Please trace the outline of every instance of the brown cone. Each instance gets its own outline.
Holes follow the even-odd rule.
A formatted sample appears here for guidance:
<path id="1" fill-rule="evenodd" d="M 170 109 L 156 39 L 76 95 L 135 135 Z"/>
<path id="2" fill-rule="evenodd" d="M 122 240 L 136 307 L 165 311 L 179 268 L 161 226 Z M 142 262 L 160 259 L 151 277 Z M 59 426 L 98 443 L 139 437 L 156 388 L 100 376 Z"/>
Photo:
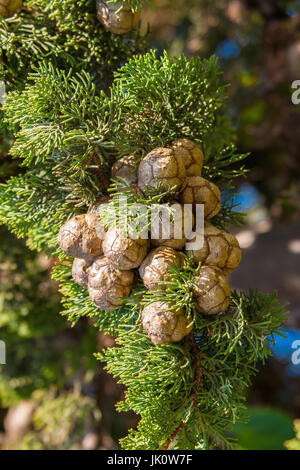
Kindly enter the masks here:
<path id="1" fill-rule="evenodd" d="M 147 254 L 149 245 L 149 241 L 145 239 L 139 239 L 135 240 L 130 238 L 123 238 L 122 231 L 117 228 L 111 228 L 106 234 L 103 244 L 103 250 L 104 254 L 112 265 L 117 269 L 124 270 L 138 268 Z"/>
<path id="2" fill-rule="evenodd" d="M 99 309 L 106 311 L 112 311 L 123 305 L 123 299 L 128 297 L 133 283 L 134 277 L 133 271 L 122 271 L 115 269 L 105 257 L 99 257 L 93 264 L 89 272 L 88 283 L 88 287 L 90 298 Z"/>
<path id="3" fill-rule="evenodd" d="M 62 250 L 68 254 L 77 258 L 83 258 L 88 259 L 102 254 L 102 238 L 98 238 L 102 236 L 102 231 L 98 229 L 102 227 L 98 215 L 91 213 L 76 216 L 65 223 L 61 228 L 58 235 L 58 243 Z"/>
<path id="4" fill-rule="evenodd" d="M 192 209 L 187 206 L 185 207 L 177 203 L 171 202 L 169 206 L 173 207 L 174 213 L 169 217 L 167 212 L 160 212 L 157 216 L 153 218 L 153 223 L 151 229 L 151 242 L 153 246 L 167 246 L 177 250 L 183 250 L 187 240 L 184 233 L 188 234 L 192 231 L 194 223 L 194 218 Z M 170 226 L 170 236 L 167 238 L 162 238 L 163 228 L 166 228 L 167 224 Z M 180 227 L 180 233 L 176 234 L 176 226 Z M 156 220 L 159 223 L 155 224 Z"/>
<path id="5" fill-rule="evenodd" d="M 223 231 L 215 227 L 207 221 L 204 228 L 204 246 L 199 250 L 194 250 L 193 254 L 196 261 L 206 265 L 219 267 L 227 275 L 237 268 L 241 260 L 242 254 L 238 241 L 234 235 Z"/>
<path id="6" fill-rule="evenodd" d="M 193 204 L 195 208 L 196 204 L 204 204 L 204 217 L 208 219 L 216 215 L 220 211 L 221 207 L 221 194 L 219 188 L 214 184 L 203 178 L 199 176 L 191 177 L 187 178 L 187 183 L 186 187 L 181 195 L 182 202 L 185 204 Z"/>
<path id="7" fill-rule="evenodd" d="M 0 16 L 7 18 L 12 16 L 19 11 L 22 7 L 22 0 L 0 0 Z"/>
<path id="8" fill-rule="evenodd" d="M 220 269 L 212 266 L 202 266 L 199 275 L 195 279 L 194 291 L 195 305 L 198 311 L 205 314 L 216 314 L 225 311 L 229 305 L 230 299 L 230 287 L 227 279 Z"/>
<path id="9" fill-rule="evenodd" d="M 76 258 L 75 258 L 73 262 L 72 269 L 72 276 L 74 281 L 79 285 L 85 288 L 87 288 L 88 284 L 88 279 L 89 271 L 94 260 L 95 259 L 92 259 L 88 261 L 84 259 Z"/>
<path id="10" fill-rule="evenodd" d="M 136 159 L 134 156 L 130 155 L 131 156 L 125 156 L 119 159 L 113 164 L 112 169 L 112 178 L 116 179 L 119 178 L 125 179 L 129 184 L 137 183 L 137 176 Z"/>
<path id="11" fill-rule="evenodd" d="M 157 290 L 162 289 L 165 287 L 157 282 L 166 282 L 167 277 L 170 273 L 170 267 L 180 267 L 182 264 L 182 255 L 171 248 L 167 247 L 158 247 L 158 248 L 151 250 L 147 257 L 143 261 L 139 269 L 139 272 L 145 286 L 150 290 Z"/>
<path id="12" fill-rule="evenodd" d="M 129 32 L 136 27 L 139 21 L 140 17 L 140 11 L 133 13 L 129 6 L 124 6 L 120 11 L 121 1 L 116 4 L 108 3 L 108 0 L 96 0 L 97 16 L 99 20 L 105 27 L 109 31 L 115 34 L 123 34 Z"/>
<path id="13" fill-rule="evenodd" d="M 170 311 L 170 306 L 164 302 L 153 302 L 153 303 L 145 307 L 142 312 L 142 325 L 152 342 L 156 345 L 166 344 L 178 342 L 191 332 L 193 326 L 189 326 L 190 322 L 184 315 L 183 309 L 176 312 Z"/>
<path id="14" fill-rule="evenodd" d="M 202 169 L 204 160 L 204 157 L 202 152 L 198 145 L 194 142 L 188 139 L 183 138 L 177 140 L 172 143 L 172 147 L 177 155 L 181 157 L 185 166 L 186 170 L 187 176 L 201 176 Z"/>
<path id="15" fill-rule="evenodd" d="M 140 163 L 138 170 L 138 183 L 141 190 L 145 191 L 158 186 L 158 182 L 162 183 L 165 190 L 175 187 L 179 193 L 185 187 L 186 181 L 186 170 L 181 157 L 175 154 L 174 150 L 167 148 L 156 148 L 147 155 Z"/>

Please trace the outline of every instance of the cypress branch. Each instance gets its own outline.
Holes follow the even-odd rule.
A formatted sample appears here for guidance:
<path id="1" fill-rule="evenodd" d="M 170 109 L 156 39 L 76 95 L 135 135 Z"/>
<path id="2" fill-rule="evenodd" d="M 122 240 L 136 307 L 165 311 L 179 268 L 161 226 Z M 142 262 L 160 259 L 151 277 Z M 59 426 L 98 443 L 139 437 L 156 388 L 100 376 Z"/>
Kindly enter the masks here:
<path id="1" fill-rule="evenodd" d="M 226 448 L 233 444 L 228 431 L 236 421 L 245 419 L 245 389 L 250 383 L 258 360 L 264 361 L 270 354 L 269 343 L 274 340 L 274 334 L 282 334 L 280 327 L 285 317 L 285 307 L 279 304 L 276 294 L 263 294 L 250 289 L 248 293 L 232 292 L 230 307 L 220 316 L 196 315 L 192 295 L 193 279 L 198 269 L 187 257 L 184 271 L 174 268 L 165 291 L 149 292 L 139 283 L 121 308 L 109 313 L 98 310 L 89 299 L 87 291 L 75 284 L 71 277 L 71 258 L 63 255 L 57 246 L 56 235 L 61 225 L 75 214 L 85 212 L 98 196 L 107 193 L 112 163 L 118 158 L 128 154 L 136 156 L 136 163 L 155 147 L 170 145 L 173 140 L 183 137 L 191 139 L 199 144 L 205 155 L 203 176 L 218 184 L 222 190 L 232 189 L 234 179 L 245 175 L 247 170 L 242 162 L 248 156 L 237 153 L 235 133 L 226 112 L 226 88 L 222 83 L 216 57 L 205 60 L 170 57 L 166 52 L 159 58 L 155 51 L 131 57 L 142 49 L 143 41 L 138 36 L 124 39 L 107 33 L 96 19 L 95 6 L 93 0 L 29 0 L 19 16 L 0 22 L 1 51 L 6 60 L 0 72 L 10 90 L 3 112 L 2 126 L 13 134 L 15 139 L 10 154 L 21 162 L 21 174 L 0 185 L 0 220 L 20 237 L 26 237 L 30 248 L 44 251 L 60 258 L 52 274 L 60 283 L 64 316 L 74 324 L 83 316 L 92 319 L 96 328 L 116 336 L 117 346 L 101 352 L 97 357 L 106 363 L 106 368 L 127 387 L 126 400 L 117 406 L 120 411 L 132 410 L 142 416 L 138 427 L 121 442 L 125 449 L 211 449 L 221 445 Z M 194 324 L 193 333 L 177 344 L 154 346 L 141 327 L 140 311 L 145 303 L 161 298 L 168 302 L 185 307 L 186 315 Z M 172 188 L 160 195 L 161 188 L 138 195 L 122 181 L 115 181 L 109 189 L 113 196 L 128 196 L 129 207 L 139 201 L 147 205 L 163 201 L 172 195 Z M 222 228 L 241 223 L 241 215 L 235 211 L 235 206 L 229 198 L 212 222 Z M 135 9 L 146 3 L 141 0 L 124 0 L 123 4 Z M 106 213 L 108 225 L 110 213 Z"/>
<path id="2" fill-rule="evenodd" d="M 177 345 L 154 346 L 141 329 L 136 326 L 121 328 L 117 340 L 118 348 L 110 348 L 97 356 L 101 360 L 107 363 L 106 369 L 127 386 L 126 401 L 118 406 L 121 411 L 132 409 L 142 417 L 137 431 L 131 430 L 128 437 L 122 442 L 126 449 L 159 449 L 164 447 L 178 426 L 177 440 L 173 448 L 184 449 L 211 449 L 221 442 L 226 447 L 232 445 L 229 435 L 230 426 L 238 420 L 245 419 L 245 387 L 249 385 L 257 360 L 264 360 L 271 352 L 265 338 L 281 332 L 280 328 L 286 312 L 280 305 L 275 295 L 263 294 L 250 290 L 248 294 L 232 294 L 232 304 L 224 316 L 211 319 L 203 317 L 194 325 L 195 341 L 200 352 L 195 356 L 195 345 L 187 338 Z M 199 359 L 201 363 L 201 386 L 199 390 Z M 195 407 L 195 394 L 198 399 Z"/>

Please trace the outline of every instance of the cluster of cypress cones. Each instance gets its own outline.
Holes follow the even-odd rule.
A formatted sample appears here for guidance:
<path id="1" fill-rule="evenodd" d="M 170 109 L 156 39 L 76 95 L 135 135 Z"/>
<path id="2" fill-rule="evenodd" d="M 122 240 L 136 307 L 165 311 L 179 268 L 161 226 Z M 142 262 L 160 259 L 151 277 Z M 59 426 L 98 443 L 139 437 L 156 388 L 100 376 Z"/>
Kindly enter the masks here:
<path id="1" fill-rule="evenodd" d="M 195 262 L 202 264 L 193 282 L 194 301 L 196 310 L 203 314 L 217 314 L 226 310 L 230 301 L 230 287 L 226 276 L 236 269 L 241 259 L 241 251 L 237 239 L 232 235 L 213 226 L 208 220 L 219 212 L 221 207 L 221 195 L 218 187 L 201 176 L 204 159 L 202 152 L 197 144 L 187 139 L 180 139 L 172 143 L 170 147 L 153 149 L 136 167 L 136 158 L 132 156 L 124 156 L 114 164 L 112 170 L 112 178 L 123 178 L 138 191 L 144 192 L 154 187 L 173 189 L 172 197 L 179 207 L 183 230 L 181 239 L 175 236 L 171 226 L 169 239 L 159 238 L 159 232 L 154 240 L 124 238 L 121 228 L 115 227 L 106 228 L 101 220 L 101 208 L 110 201 L 105 195 L 85 214 L 76 216 L 61 227 L 58 237 L 58 243 L 65 252 L 75 257 L 72 270 L 74 280 L 80 285 L 87 288 L 92 301 L 100 310 L 111 311 L 122 306 L 124 301 L 129 295 L 138 272 L 148 290 L 164 289 L 164 284 L 170 277 L 171 266 L 181 269 L 183 265 L 183 253 L 186 242 L 184 224 L 194 218 L 186 217 L 185 203 L 194 207 L 198 204 L 203 204 L 205 221 L 203 248 L 192 252 Z M 179 341 L 191 331 L 191 327 L 183 309 L 176 310 L 165 302 L 153 302 L 142 310 L 142 325 L 155 345 Z"/>
<path id="2" fill-rule="evenodd" d="M 181 238 L 175 238 L 171 227 L 169 239 L 159 238 L 160 233 L 152 240 L 124 238 L 121 229 L 117 227 L 106 228 L 101 220 L 101 207 L 109 202 L 109 198 L 102 196 L 86 214 L 76 216 L 61 227 L 58 237 L 58 243 L 65 252 L 75 257 L 72 272 L 75 282 L 88 289 L 92 301 L 100 310 L 111 311 L 122 306 L 124 301 L 129 295 L 134 282 L 137 270 L 148 290 L 164 289 L 164 284 L 170 277 L 170 267 L 176 267 L 180 269 L 183 265 L 183 251 L 187 240 L 184 235 L 184 223 L 194 218 L 186 218 L 186 208 L 182 205 L 179 212 L 183 229 Z M 230 287 L 226 277 L 239 265 L 241 258 L 241 250 L 235 237 L 214 227 L 208 220 L 219 212 L 221 207 L 221 195 L 217 186 L 203 178 L 201 174 L 204 160 L 203 154 L 197 144 L 187 139 L 178 139 L 169 147 L 155 149 L 146 156 L 136 169 L 136 160 L 134 156 L 126 156 L 120 159 L 112 167 L 112 178 L 122 178 L 142 192 L 157 186 L 168 189 L 172 186 L 174 202 L 192 205 L 203 204 L 205 221 L 203 248 L 193 251 L 194 261 L 202 264 L 199 273 L 194 280 L 194 300 L 197 311 L 204 314 L 217 314 L 227 309 L 230 299 Z M 182 309 L 177 311 L 165 302 L 153 302 L 142 310 L 142 323 L 154 344 L 161 344 L 179 341 L 191 331 L 190 327 Z"/>

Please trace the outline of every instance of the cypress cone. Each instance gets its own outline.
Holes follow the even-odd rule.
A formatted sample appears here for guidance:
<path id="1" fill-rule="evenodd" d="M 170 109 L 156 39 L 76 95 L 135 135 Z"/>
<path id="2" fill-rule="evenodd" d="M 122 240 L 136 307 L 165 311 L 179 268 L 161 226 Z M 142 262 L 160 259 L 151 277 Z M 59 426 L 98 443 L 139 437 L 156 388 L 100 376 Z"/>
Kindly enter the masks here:
<path id="1" fill-rule="evenodd" d="M 170 311 L 170 305 L 164 302 L 154 302 L 144 308 L 142 312 L 142 324 L 152 342 L 156 345 L 168 344 L 171 343 L 178 342 L 191 332 L 193 326 L 189 326 L 190 323 L 184 315 L 184 311 L 181 309 L 175 312 Z"/>
<path id="2" fill-rule="evenodd" d="M 132 184 L 137 183 L 137 176 L 136 159 L 134 156 L 130 155 L 129 156 L 125 156 L 119 159 L 113 164 L 112 169 L 112 178 L 116 179 L 117 178 L 122 178 L 126 180 L 129 184 Z"/>
<path id="3" fill-rule="evenodd" d="M 195 305 L 198 312 L 206 314 L 216 314 L 225 311 L 229 305 L 230 299 L 230 287 L 227 279 L 219 268 L 211 266 L 202 266 L 199 275 L 194 280 L 194 291 Z"/>
<path id="4" fill-rule="evenodd" d="M 88 280 L 89 270 L 94 260 L 95 259 L 88 260 L 77 258 L 75 258 L 73 262 L 72 269 L 72 276 L 74 281 L 81 286 L 85 288 L 87 288 L 88 284 Z"/>
<path id="5" fill-rule="evenodd" d="M 188 139 L 183 138 L 177 140 L 172 143 L 172 147 L 175 153 L 176 154 L 181 157 L 185 166 L 187 176 L 201 176 L 204 159 L 203 153 L 199 147 L 196 143 Z"/>
<path id="6" fill-rule="evenodd" d="M 89 271 L 88 282 L 88 290 L 91 299 L 98 308 L 105 311 L 112 311 L 122 306 L 124 298 L 128 297 L 130 293 L 134 278 L 134 274 L 133 271 L 125 270 L 120 270 L 113 267 L 107 258 L 103 257 L 99 257 L 93 264 Z"/>
<path id="7" fill-rule="evenodd" d="M 129 32 L 136 27 L 139 21 L 140 17 L 140 11 L 135 12 L 133 13 L 128 5 L 122 7 L 122 3 L 120 2 L 113 4 L 106 0 L 97 0 L 96 4 L 97 10 L 97 16 L 99 20 L 105 27 L 109 31 L 115 34 L 123 34 Z"/>
<path id="8" fill-rule="evenodd" d="M 194 218 L 191 208 L 173 202 L 169 204 L 172 208 L 174 213 L 170 216 L 170 236 L 166 239 L 162 238 L 163 230 L 164 226 L 169 223 L 169 217 L 166 218 L 166 214 L 160 212 L 154 219 L 156 223 L 152 224 L 151 239 L 152 246 L 167 246 L 177 250 L 183 249 L 186 243 L 185 233 L 189 233 L 193 230 Z M 176 234 L 175 230 L 177 226 L 181 228 L 180 233 Z"/>
<path id="9" fill-rule="evenodd" d="M 19 11 L 22 7 L 22 0 L 0 0 L 0 16 L 7 18 L 12 16 Z"/>
<path id="10" fill-rule="evenodd" d="M 156 148 L 147 155 L 140 163 L 138 170 L 138 183 L 141 190 L 145 191 L 157 186 L 160 181 L 166 191 L 167 190 L 174 187 L 179 193 L 185 187 L 186 181 L 186 170 L 182 158 L 175 153 L 173 149 L 165 148 Z"/>
<path id="11" fill-rule="evenodd" d="M 61 228 L 58 235 L 58 243 L 62 250 L 68 254 L 77 258 L 92 258 L 100 255 L 103 253 L 102 246 L 102 239 L 100 238 L 102 234 L 102 226 L 97 215 L 93 213 L 89 213 L 76 216 L 65 223 Z"/>
<path id="12" fill-rule="evenodd" d="M 225 274 L 229 274 L 237 268 L 242 258 L 242 252 L 238 241 L 234 235 L 223 231 L 215 227 L 207 221 L 204 228 L 204 246 L 199 250 L 194 250 L 193 255 L 196 261 L 206 265 L 220 267 Z"/>
<path id="13" fill-rule="evenodd" d="M 134 269 L 140 266 L 148 251 L 149 241 L 145 239 L 139 239 L 135 240 L 130 238 L 124 238 L 120 229 L 116 228 L 112 228 L 107 232 L 103 242 L 103 251 L 109 262 L 116 268 L 122 270 Z"/>
<path id="14" fill-rule="evenodd" d="M 173 249 L 169 247 L 158 247 L 158 248 L 151 250 L 147 256 L 142 263 L 139 269 L 139 273 L 143 281 L 145 286 L 150 290 L 154 290 L 163 289 L 163 285 L 157 283 L 165 281 L 170 273 L 170 267 L 182 266 L 182 255 Z"/>
<path id="15" fill-rule="evenodd" d="M 181 196 L 182 202 L 185 204 L 193 204 L 194 206 L 197 204 L 204 204 L 204 217 L 208 219 L 217 215 L 221 208 L 221 194 L 219 188 L 214 184 L 203 178 L 199 176 L 188 177 L 186 187 L 183 192 Z"/>

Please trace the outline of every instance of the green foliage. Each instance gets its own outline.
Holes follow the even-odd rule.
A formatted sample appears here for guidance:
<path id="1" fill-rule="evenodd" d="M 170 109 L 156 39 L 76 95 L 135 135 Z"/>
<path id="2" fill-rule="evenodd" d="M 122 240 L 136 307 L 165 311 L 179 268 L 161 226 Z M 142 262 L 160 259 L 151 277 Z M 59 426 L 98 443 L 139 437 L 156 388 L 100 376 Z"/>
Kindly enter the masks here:
<path id="1" fill-rule="evenodd" d="M 121 156 L 130 153 L 141 158 L 154 148 L 168 145 L 177 138 L 184 137 L 189 138 L 200 144 L 204 151 L 205 161 L 203 176 L 214 181 L 223 187 L 229 188 L 231 179 L 245 175 L 246 169 L 240 162 L 248 156 L 247 154 L 238 154 L 234 143 L 235 137 L 233 128 L 228 118 L 224 105 L 226 97 L 226 87 L 221 84 L 220 72 L 217 60 L 214 56 L 207 60 L 196 58 L 188 59 L 183 55 L 177 58 L 172 58 L 166 52 L 159 58 L 154 50 L 142 56 L 133 57 L 122 69 L 115 74 L 115 79 L 111 89 L 111 100 L 117 102 L 120 110 L 119 125 L 115 138 L 116 146 Z"/>
<path id="2" fill-rule="evenodd" d="M 228 193 L 223 193 L 223 197 L 222 206 L 220 212 L 210 220 L 212 224 L 220 229 L 228 232 L 231 226 L 239 226 L 243 225 L 245 214 L 238 210 L 239 204 L 234 202 L 234 195 L 238 193 L 232 190 Z"/>
<path id="3" fill-rule="evenodd" d="M 166 189 L 160 181 L 157 188 L 150 189 L 143 192 L 137 191 L 125 180 L 119 178 L 112 183 L 108 189 L 111 199 L 109 203 L 104 205 L 100 209 L 101 220 L 106 227 L 117 226 L 124 231 L 125 236 L 130 236 L 130 231 L 139 234 L 151 229 L 151 225 L 152 219 L 160 208 L 164 203 L 164 209 L 169 215 L 171 221 L 174 214 L 174 210 L 170 201 L 173 197 L 177 187 Z"/>
<path id="4" fill-rule="evenodd" d="M 64 182 L 64 186 L 68 188 L 68 181 L 76 187 L 77 181 L 81 182 L 81 186 L 91 187 L 96 191 L 100 183 L 97 179 L 95 169 L 101 162 L 101 154 L 99 150 L 110 129 L 110 117 L 114 112 L 104 94 L 97 95 L 96 89 L 93 78 L 84 72 L 74 75 L 57 70 L 51 65 L 42 65 L 35 73 L 30 75 L 29 79 L 33 82 L 33 86 L 28 85 L 24 92 L 10 94 L 4 107 L 10 127 L 16 134 L 16 141 L 11 150 L 11 155 L 24 159 L 24 165 L 31 166 L 42 164 L 44 169 L 46 163 L 51 166 L 51 171 L 58 177 L 58 184 Z M 75 190 L 74 199 L 79 196 Z"/>
<path id="5" fill-rule="evenodd" d="M 195 263 L 191 256 L 183 254 L 183 266 L 181 267 L 177 265 L 173 267 L 170 267 L 170 271 L 166 278 L 166 280 L 162 282 L 158 282 L 157 290 L 150 291 L 146 291 L 141 302 L 142 305 L 148 305 L 154 302 L 162 302 L 167 301 L 171 307 L 170 311 L 175 311 L 179 309 L 184 309 L 187 317 L 193 323 L 196 316 L 194 301 L 193 289 L 196 284 L 195 279 L 199 274 L 201 267 L 201 263 Z M 163 285 L 161 289 L 159 289 L 161 283 Z"/>
<path id="6" fill-rule="evenodd" d="M 12 177 L 7 183 L 1 185 L 1 193 L 0 197 L 1 203 L 1 222 L 6 224 L 18 237 L 27 237 L 27 244 L 33 249 L 41 250 L 50 254 L 54 253 L 53 248 L 57 249 L 56 235 L 66 216 L 67 205 L 64 198 L 65 191 L 58 189 L 57 180 L 54 176 L 42 170 L 38 172 L 29 171 L 23 176 Z"/>
<path id="7" fill-rule="evenodd" d="M 132 409 L 142 417 L 138 430 L 131 430 L 128 437 L 123 440 L 123 444 L 126 449 L 162 449 L 175 431 L 176 437 L 169 443 L 176 449 L 212 449 L 221 444 L 226 447 L 232 445 L 228 432 L 232 424 L 244 418 L 245 387 L 250 384 L 251 376 L 256 372 L 255 365 L 258 360 L 264 361 L 270 354 L 269 343 L 275 333 L 282 334 L 280 328 L 285 316 L 285 309 L 279 305 L 276 293 L 269 295 L 250 290 L 248 294 L 233 292 L 231 304 L 223 315 L 209 316 L 196 314 L 193 302 L 192 290 L 199 266 L 193 264 L 191 258 L 185 257 L 184 269 L 172 268 L 164 290 L 142 292 L 135 299 L 135 306 L 137 313 L 142 306 L 157 301 L 165 301 L 177 308 L 185 308 L 186 314 L 194 324 L 192 335 L 177 344 L 161 346 L 154 346 L 142 329 L 137 314 L 135 326 L 119 326 L 117 344 L 119 348 L 111 348 L 98 355 L 99 359 L 107 363 L 106 369 L 127 386 L 126 401 L 119 404 L 119 410 L 126 411 Z"/>
<path id="8" fill-rule="evenodd" d="M 58 229 L 65 219 L 74 213 L 75 206 L 84 208 L 93 202 L 98 194 L 105 190 L 112 162 L 130 149 L 139 159 L 155 146 L 168 144 L 177 137 L 184 136 L 212 144 L 216 139 L 211 129 L 220 130 L 219 144 L 224 150 L 214 157 L 214 165 L 207 165 L 206 176 L 219 182 L 223 167 L 240 161 L 244 156 L 227 152 L 233 133 L 232 129 L 224 124 L 225 114 L 220 109 L 223 103 L 224 87 L 219 86 L 219 71 L 215 57 L 202 63 L 199 58 L 189 62 L 183 56 L 177 60 L 166 56 L 158 58 L 152 52 L 132 60 L 117 73 L 109 97 L 97 89 L 92 76 L 86 72 L 78 72 L 58 70 L 52 64 L 42 64 L 29 75 L 26 90 L 10 93 L 4 108 L 8 125 L 15 136 L 15 142 L 11 150 L 12 155 L 23 160 L 23 164 L 31 168 L 26 174 L 10 181 L 3 187 L 0 197 L 1 206 L 0 211 L 1 218 L 19 236 L 28 237 L 30 246 L 38 249 L 53 250 Z M 230 187 L 230 178 L 243 175 L 244 171 L 242 166 L 239 171 L 224 170 L 223 187 Z M 224 204 L 223 225 L 235 222 L 234 208 Z M 147 194 L 148 203 L 159 202 L 165 195 Z M 192 103 L 188 106 L 183 105 L 187 99 Z M 213 157 L 208 152 L 208 164 Z M 34 192 L 44 197 L 34 197 Z"/>
<path id="9" fill-rule="evenodd" d="M 86 70 L 97 74 L 97 82 L 103 86 L 108 86 L 112 78 L 112 73 L 126 58 L 143 48 L 143 40 L 127 39 L 126 43 L 121 37 L 108 33 L 96 18 L 95 0 L 79 0 L 75 2 L 71 0 L 30 0 L 25 2 L 25 6 L 20 15 L 6 20 L 0 19 L 0 48 L 5 57 L 5 64 L 1 66 L 1 74 L 8 88 L 17 87 L 22 89 L 26 82 L 26 76 L 31 71 L 33 66 L 38 64 L 44 58 L 59 67 L 69 71 L 70 67 L 78 70 Z M 29 11 L 26 6 L 30 7 Z"/>
<path id="10" fill-rule="evenodd" d="M 198 58 L 188 60 L 183 55 L 178 58 L 170 58 L 166 52 L 161 57 L 157 57 L 156 52 L 153 51 L 147 54 L 133 58 L 115 75 L 116 79 L 112 87 L 112 98 L 124 103 L 118 140 L 121 149 L 126 154 L 129 150 L 135 154 L 141 152 L 148 152 L 156 147 L 166 145 L 176 138 L 186 136 L 201 142 L 206 134 L 215 122 L 216 114 L 223 104 L 225 87 L 221 86 L 218 67 L 216 58 L 213 57 L 207 61 L 202 61 Z"/>
<path id="11" fill-rule="evenodd" d="M 0 20 L 1 51 L 5 58 L 2 68 L 2 76 L 9 90 L 14 90 L 8 97 L 5 107 L 6 121 L 1 123 L 5 132 L 8 125 L 16 140 L 10 151 L 13 157 L 23 159 L 23 164 L 34 168 L 22 175 L 13 178 L 1 189 L 1 222 L 7 224 L 19 237 L 27 237 L 29 246 L 53 255 L 56 250 L 56 236 L 59 226 L 74 213 L 74 205 L 81 206 L 92 203 L 104 184 L 105 179 L 99 180 L 99 175 L 110 167 L 114 154 L 108 133 L 113 131 L 111 121 L 116 115 L 113 105 L 98 88 L 106 89 L 112 80 L 112 73 L 126 58 L 139 50 L 143 42 L 139 39 L 125 39 L 107 33 L 96 18 L 94 2 L 90 0 L 70 1 L 60 0 L 25 2 L 31 9 L 7 20 Z"/>
<path id="12" fill-rule="evenodd" d="M 212 449 L 221 444 L 226 447 L 232 445 L 228 432 L 233 423 L 245 419 L 245 389 L 254 373 L 257 360 L 265 358 L 271 353 L 263 336 L 279 333 L 285 312 L 274 295 L 260 294 L 251 291 L 240 298 L 237 293 L 233 293 L 231 306 L 223 316 L 206 317 L 201 315 L 195 323 L 192 337 L 187 337 L 178 344 L 154 346 L 138 323 L 134 326 L 120 327 L 117 342 L 118 348 L 110 348 L 98 355 L 99 359 L 107 363 L 106 369 L 127 386 L 126 400 L 118 405 L 119 410 L 126 411 L 132 409 L 142 417 L 137 430 L 131 430 L 128 437 L 123 440 L 123 446 L 127 449 L 162 449 L 172 434 L 179 428 L 176 438 L 171 443 L 174 449 Z M 163 300 L 168 301 L 169 295 L 168 290 Z"/>

